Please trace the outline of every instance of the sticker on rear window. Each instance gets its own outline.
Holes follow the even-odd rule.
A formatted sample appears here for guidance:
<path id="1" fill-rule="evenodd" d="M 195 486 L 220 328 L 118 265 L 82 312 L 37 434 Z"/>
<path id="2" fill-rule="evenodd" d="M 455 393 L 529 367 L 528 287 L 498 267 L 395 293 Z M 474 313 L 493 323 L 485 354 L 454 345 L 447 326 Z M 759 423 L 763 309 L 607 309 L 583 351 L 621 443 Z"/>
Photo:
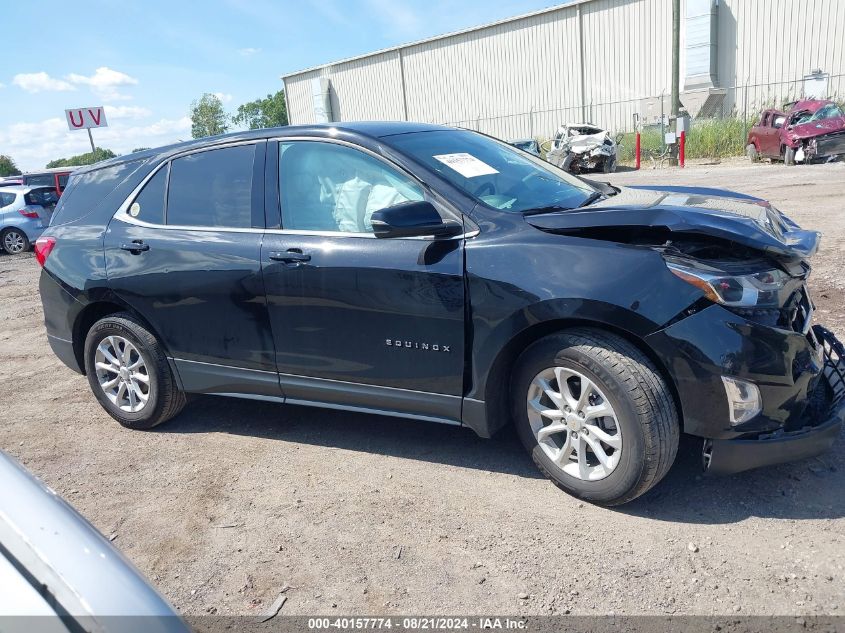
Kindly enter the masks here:
<path id="1" fill-rule="evenodd" d="M 432 157 L 467 178 L 471 178 L 479 176 L 495 174 L 499 173 L 496 169 L 468 153 L 455 153 L 451 154 L 436 155 Z"/>

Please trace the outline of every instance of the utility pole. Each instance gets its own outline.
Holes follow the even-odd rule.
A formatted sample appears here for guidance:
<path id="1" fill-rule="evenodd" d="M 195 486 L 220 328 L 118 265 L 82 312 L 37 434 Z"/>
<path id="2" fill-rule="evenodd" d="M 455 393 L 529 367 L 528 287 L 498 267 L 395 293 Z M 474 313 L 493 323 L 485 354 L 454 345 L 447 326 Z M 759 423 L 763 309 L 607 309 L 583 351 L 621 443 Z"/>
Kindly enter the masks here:
<path id="1" fill-rule="evenodd" d="M 680 106 L 679 95 L 679 78 L 680 70 L 679 66 L 680 46 L 680 0 L 673 0 L 672 5 L 672 73 L 670 114 L 670 128 L 675 134 L 677 140 L 677 120 Z M 677 165 L 677 143 L 674 143 L 670 164 Z"/>
<path id="2" fill-rule="evenodd" d="M 89 138 L 92 153 L 95 153 L 96 149 L 95 150 L 95 145 L 93 139 L 92 133 L 90 128 L 88 128 L 87 131 Z"/>

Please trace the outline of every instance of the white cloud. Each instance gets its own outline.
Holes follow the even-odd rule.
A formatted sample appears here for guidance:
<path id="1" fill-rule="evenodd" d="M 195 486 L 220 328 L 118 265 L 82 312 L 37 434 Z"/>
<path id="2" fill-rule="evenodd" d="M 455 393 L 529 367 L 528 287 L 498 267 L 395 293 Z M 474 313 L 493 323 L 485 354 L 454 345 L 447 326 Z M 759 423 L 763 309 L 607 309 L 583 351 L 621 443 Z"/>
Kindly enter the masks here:
<path id="1" fill-rule="evenodd" d="M 44 71 L 35 73 L 21 73 L 14 76 L 12 83 L 18 86 L 24 90 L 31 93 L 36 93 L 44 91 L 70 91 L 75 90 L 75 87 L 66 81 L 51 77 Z"/>
<path id="2" fill-rule="evenodd" d="M 50 160 L 80 154 L 90 151 L 87 134 L 77 131 L 69 132 L 65 118 L 56 117 L 36 122 L 19 122 L 0 128 L 0 145 L 5 153 L 11 155 L 22 170 L 41 169 Z M 119 154 L 125 154 L 137 147 L 155 147 L 190 139 L 191 122 L 188 117 L 173 119 L 162 118 L 146 124 L 136 125 L 126 125 L 135 116 L 141 117 L 140 109 L 115 108 L 120 114 L 116 117 L 109 113 L 110 106 L 106 106 L 109 127 L 92 130 L 96 146 L 107 148 Z"/>
<path id="3" fill-rule="evenodd" d="M 238 50 L 239 55 L 247 57 L 254 55 L 262 51 L 260 48 L 247 47 Z"/>
<path id="4" fill-rule="evenodd" d="M 0 83 L 0 84 L 0 89 L 7 87 L 4 85 L 6 84 Z"/>
<path id="5" fill-rule="evenodd" d="M 119 92 L 118 88 L 124 86 L 134 85 L 138 84 L 138 80 L 124 73 L 105 67 L 98 67 L 93 75 L 88 76 L 72 73 L 66 77 L 68 81 L 74 84 L 88 85 L 94 93 L 103 98 L 109 100 L 127 99 L 132 98 Z"/>
<path id="6" fill-rule="evenodd" d="M 122 119 L 138 119 L 150 116 L 151 112 L 146 108 L 134 106 L 118 106 L 104 105 L 107 120 Z"/>
<path id="7" fill-rule="evenodd" d="M 211 93 L 216 97 L 223 103 L 227 103 L 232 101 L 233 97 L 230 93 L 217 92 Z"/>

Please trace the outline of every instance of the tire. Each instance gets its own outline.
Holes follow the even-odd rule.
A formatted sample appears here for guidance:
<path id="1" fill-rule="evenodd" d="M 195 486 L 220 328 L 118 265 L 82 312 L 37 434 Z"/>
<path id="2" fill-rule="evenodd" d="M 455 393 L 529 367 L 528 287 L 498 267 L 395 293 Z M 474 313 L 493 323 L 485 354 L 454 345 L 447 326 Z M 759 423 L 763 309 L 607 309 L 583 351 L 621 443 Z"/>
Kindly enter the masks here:
<path id="1" fill-rule="evenodd" d="M 575 174 L 579 172 L 571 165 L 574 161 L 574 156 L 569 152 L 565 157 L 560 167 L 564 171 Z"/>
<path id="2" fill-rule="evenodd" d="M 756 147 L 753 143 L 746 145 L 746 154 L 752 163 L 758 162 L 760 158 Z"/>
<path id="3" fill-rule="evenodd" d="M 11 255 L 22 253 L 30 250 L 31 246 L 29 240 L 24 232 L 14 227 L 3 230 L 0 234 L 0 241 L 5 252 Z"/>
<path id="4" fill-rule="evenodd" d="M 668 472 L 677 454 L 680 430 L 677 412 L 669 387 L 652 363 L 636 347 L 616 335 L 588 328 L 577 328 L 543 338 L 532 345 L 519 357 L 513 373 L 511 387 L 513 414 L 519 436 L 540 470 L 561 489 L 583 500 L 606 506 L 620 505 L 638 497 L 658 483 Z M 567 425 L 579 423 L 574 412 L 554 421 L 538 413 L 529 402 L 534 393 L 540 393 L 539 408 L 555 409 L 547 391 L 537 387 L 536 380 L 545 375 L 563 375 L 574 372 L 592 383 L 585 412 L 609 405 L 612 415 L 585 420 L 592 432 L 587 427 L 548 434 L 541 443 L 535 430 L 539 419 L 543 429 L 555 423 Z M 583 448 L 589 476 L 583 476 L 578 456 L 573 462 L 573 453 L 556 463 L 551 453 L 558 451 L 558 456 L 565 453 L 566 441 Z M 596 443 L 608 459 L 609 466 L 604 465 L 590 446 Z M 560 402 L 567 402 L 559 384 L 550 383 Z M 602 436 L 619 444 L 618 451 L 603 441 Z M 570 377 L 566 383 L 580 387 L 581 379 Z M 564 387 L 572 396 L 571 387 Z"/>
<path id="5" fill-rule="evenodd" d="M 86 337 L 84 349 L 84 364 L 90 387 L 102 407 L 124 427 L 140 430 L 150 429 L 172 418 L 180 412 L 186 401 L 184 393 L 180 391 L 159 342 L 135 317 L 127 313 L 117 313 L 97 321 L 91 328 Z M 109 389 L 111 396 L 107 395 L 102 381 L 116 382 Z M 120 367 L 125 368 L 127 373 L 121 374 L 116 370 Z M 145 387 L 146 376 L 146 394 L 142 393 Z"/>
<path id="6" fill-rule="evenodd" d="M 786 146 L 784 152 L 784 164 L 787 166 L 795 166 L 795 151 L 793 148 Z"/>
<path id="7" fill-rule="evenodd" d="M 602 162 L 602 173 L 613 173 L 616 171 L 617 163 L 617 158 L 614 156 L 607 156 Z"/>

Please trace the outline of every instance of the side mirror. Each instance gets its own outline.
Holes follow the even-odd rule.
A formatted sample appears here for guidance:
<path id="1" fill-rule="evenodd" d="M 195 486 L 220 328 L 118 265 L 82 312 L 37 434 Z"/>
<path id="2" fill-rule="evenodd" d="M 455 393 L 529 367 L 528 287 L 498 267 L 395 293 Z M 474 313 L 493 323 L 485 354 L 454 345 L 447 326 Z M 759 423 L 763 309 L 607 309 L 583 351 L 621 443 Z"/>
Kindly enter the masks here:
<path id="1" fill-rule="evenodd" d="M 463 231 L 462 225 L 455 221 L 448 220 L 444 221 L 431 203 L 426 201 L 410 201 L 397 204 L 374 212 L 371 217 L 371 222 L 375 236 L 379 238 L 429 236 L 442 237 L 458 235 Z"/>

